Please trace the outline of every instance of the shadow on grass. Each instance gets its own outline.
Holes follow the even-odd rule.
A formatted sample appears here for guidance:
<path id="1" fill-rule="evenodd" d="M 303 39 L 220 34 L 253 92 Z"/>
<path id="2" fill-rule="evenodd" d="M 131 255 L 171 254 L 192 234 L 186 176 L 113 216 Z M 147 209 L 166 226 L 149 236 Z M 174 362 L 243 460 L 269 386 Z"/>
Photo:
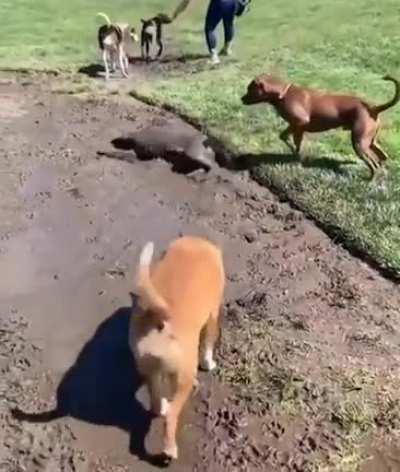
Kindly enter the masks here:
<path id="1" fill-rule="evenodd" d="M 275 166 L 280 165 L 293 165 L 300 164 L 306 168 L 317 168 L 331 171 L 337 173 L 342 173 L 342 166 L 354 165 L 356 161 L 348 160 L 342 160 L 325 157 L 309 157 L 301 161 L 297 157 L 290 154 L 264 153 L 262 154 L 246 154 L 238 156 L 231 161 L 231 165 L 234 170 L 250 170 L 261 165 Z"/>

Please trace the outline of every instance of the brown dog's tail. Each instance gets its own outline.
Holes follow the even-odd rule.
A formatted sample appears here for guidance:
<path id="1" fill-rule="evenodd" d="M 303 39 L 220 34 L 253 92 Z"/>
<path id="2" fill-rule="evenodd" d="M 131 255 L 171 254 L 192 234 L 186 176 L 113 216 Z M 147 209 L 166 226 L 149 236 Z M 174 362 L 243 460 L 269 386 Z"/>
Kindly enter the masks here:
<path id="1" fill-rule="evenodd" d="M 148 242 L 144 247 L 140 255 L 139 265 L 137 270 L 136 281 L 137 292 L 139 299 L 139 304 L 141 308 L 152 313 L 154 315 L 161 320 L 166 320 L 169 316 L 167 303 L 162 296 L 158 293 L 151 280 L 150 271 L 150 267 L 154 250 L 154 245 L 152 242 Z"/>
<path id="2" fill-rule="evenodd" d="M 376 106 L 374 108 L 375 113 L 378 114 L 392 107 L 398 103 L 400 99 L 400 84 L 398 80 L 388 75 L 387 75 L 383 77 L 383 80 L 390 81 L 394 83 L 395 85 L 395 92 L 394 96 L 391 100 L 384 104 Z"/>

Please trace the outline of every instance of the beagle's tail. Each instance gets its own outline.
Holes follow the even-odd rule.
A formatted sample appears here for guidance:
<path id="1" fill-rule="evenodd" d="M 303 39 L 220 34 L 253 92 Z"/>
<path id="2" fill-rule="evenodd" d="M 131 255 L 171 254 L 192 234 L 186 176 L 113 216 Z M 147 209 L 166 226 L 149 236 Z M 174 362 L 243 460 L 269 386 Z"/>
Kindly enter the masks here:
<path id="1" fill-rule="evenodd" d="M 152 242 L 148 242 L 142 250 L 140 257 L 136 275 L 136 283 L 137 293 L 139 297 L 139 304 L 141 308 L 152 313 L 162 320 L 166 320 L 169 316 L 168 309 L 169 308 L 167 303 L 162 296 L 158 293 L 151 280 L 150 271 L 150 267 L 154 251 L 154 245 Z"/>
<path id="2" fill-rule="evenodd" d="M 99 16 L 103 18 L 104 18 L 107 23 L 108 27 L 109 26 L 112 24 L 109 18 L 105 13 L 100 12 L 95 16 Z"/>

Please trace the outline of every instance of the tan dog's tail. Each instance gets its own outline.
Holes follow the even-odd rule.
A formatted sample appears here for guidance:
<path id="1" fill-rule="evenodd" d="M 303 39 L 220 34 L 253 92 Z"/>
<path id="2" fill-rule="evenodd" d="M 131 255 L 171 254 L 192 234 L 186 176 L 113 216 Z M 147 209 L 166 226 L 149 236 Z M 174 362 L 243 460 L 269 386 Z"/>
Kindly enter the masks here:
<path id="1" fill-rule="evenodd" d="M 112 24 L 109 18 L 105 13 L 100 12 L 95 16 L 99 16 L 104 18 L 108 25 L 109 27 Z"/>
<path id="2" fill-rule="evenodd" d="M 148 310 L 153 314 L 164 320 L 169 317 L 168 312 L 168 304 L 159 293 L 158 293 L 151 280 L 150 271 L 150 267 L 154 251 L 154 245 L 152 242 L 148 242 L 142 250 L 137 271 L 136 280 L 137 293 L 139 297 L 139 304 L 144 310 Z"/>
<path id="3" fill-rule="evenodd" d="M 400 84 L 398 80 L 388 75 L 387 75 L 383 77 L 383 80 L 390 81 L 394 83 L 395 85 L 395 92 L 394 96 L 391 100 L 384 104 L 380 105 L 374 107 L 374 111 L 378 114 L 392 107 L 398 103 L 400 99 Z"/>

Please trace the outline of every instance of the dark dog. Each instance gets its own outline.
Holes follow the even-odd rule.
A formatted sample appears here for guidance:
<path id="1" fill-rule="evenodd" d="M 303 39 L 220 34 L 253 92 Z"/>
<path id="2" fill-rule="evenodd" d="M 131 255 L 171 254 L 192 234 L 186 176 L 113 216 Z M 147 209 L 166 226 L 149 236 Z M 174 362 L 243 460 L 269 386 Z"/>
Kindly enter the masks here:
<path id="1" fill-rule="evenodd" d="M 141 39 L 141 46 L 142 58 L 149 62 L 151 59 L 151 51 L 156 42 L 158 46 L 158 52 L 156 57 L 159 58 L 162 54 L 164 49 L 163 42 L 163 35 L 162 26 L 165 24 L 169 24 L 173 21 L 168 15 L 162 14 L 158 14 L 158 15 L 148 20 L 141 19 L 142 24 Z"/>
<path id="2" fill-rule="evenodd" d="M 249 84 L 247 92 L 242 98 L 242 104 L 249 105 L 266 102 L 272 105 L 280 116 L 289 124 L 288 128 L 281 133 L 280 138 L 291 148 L 293 152 L 299 155 L 304 132 L 320 132 L 337 128 L 342 128 L 351 131 L 352 144 L 355 152 L 369 167 L 371 179 L 375 176 L 376 171 L 388 157 L 377 143 L 377 135 L 380 125 L 379 114 L 398 103 L 400 99 L 400 85 L 397 80 L 387 75 L 383 79 L 395 83 L 395 96 L 385 104 L 373 106 L 359 98 L 353 96 L 326 94 L 289 83 L 285 83 L 280 80 L 269 75 L 260 75 Z M 289 143 L 289 135 L 293 135 L 294 149 Z"/>

